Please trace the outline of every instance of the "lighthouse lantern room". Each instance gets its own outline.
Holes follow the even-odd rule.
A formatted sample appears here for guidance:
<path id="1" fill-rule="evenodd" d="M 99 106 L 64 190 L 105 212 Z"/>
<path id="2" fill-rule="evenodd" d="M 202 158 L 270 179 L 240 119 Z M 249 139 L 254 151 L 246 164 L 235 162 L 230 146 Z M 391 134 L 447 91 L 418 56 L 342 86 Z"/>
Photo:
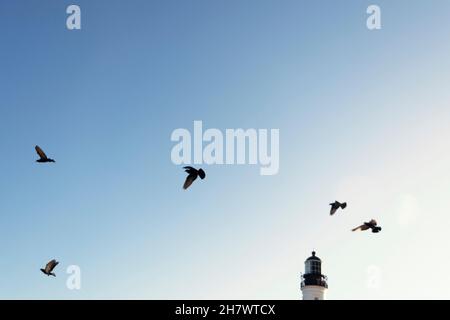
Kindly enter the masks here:
<path id="1" fill-rule="evenodd" d="M 303 300 L 325 300 L 325 293 L 328 288 L 328 281 L 326 276 L 322 274 L 321 266 L 322 260 L 316 256 L 316 252 L 312 251 L 312 256 L 305 260 L 305 273 L 301 275 L 301 289 L 303 296 Z"/>

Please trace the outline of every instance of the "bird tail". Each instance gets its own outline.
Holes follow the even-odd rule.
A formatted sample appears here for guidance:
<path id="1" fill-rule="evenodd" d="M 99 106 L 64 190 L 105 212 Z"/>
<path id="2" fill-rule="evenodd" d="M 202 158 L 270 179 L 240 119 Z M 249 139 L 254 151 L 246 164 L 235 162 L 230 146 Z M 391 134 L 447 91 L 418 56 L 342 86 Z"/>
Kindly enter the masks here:
<path id="1" fill-rule="evenodd" d="M 52 274 L 52 276 L 56 277 L 56 274 L 54 273 L 50 273 L 51 276 Z"/>
<path id="2" fill-rule="evenodd" d="M 347 203 L 345 202 L 341 204 L 341 208 L 344 209 L 347 207 Z"/>

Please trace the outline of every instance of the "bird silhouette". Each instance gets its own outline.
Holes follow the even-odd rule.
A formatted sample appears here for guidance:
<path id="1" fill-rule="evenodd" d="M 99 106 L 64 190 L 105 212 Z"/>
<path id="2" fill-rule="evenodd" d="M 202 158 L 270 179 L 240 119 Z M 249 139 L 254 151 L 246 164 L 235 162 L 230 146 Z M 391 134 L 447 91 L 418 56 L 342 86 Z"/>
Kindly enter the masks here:
<path id="1" fill-rule="evenodd" d="M 334 203 L 330 203 L 331 208 L 330 213 L 330 215 L 334 215 L 339 208 L 344 209 L 346 208 L 347 204 L 346 202 L 342 203 L 335 201 Z"/>
<path id="2" fill-rule="evenodd" d="M 205 174 L 205 173 L 201 168 L 199 169 L 198 170 L 190 166 L 185 166 L 187 167 L 184 167 L 186 173 L 188 173 L 188 175 L 183 186 L 183 190 L 184 188 L 185 190 L 190 187 L 192 183 L 196 180 L 198 176 L 202 179 L 204 179 L 206 175 Z"/>
<path id="3" fill-rule="evenodd" d="M 52 276 L 56 277 L 55 273 L 52 272 L 55 267 L 60 263 L 53 259 L 46 264 L 45 269 L 40 269 L 42 272 L 48 276 L 52 275 Z"/>
<path id="4" fill-rule="evenodd" d="M 364 224 L 352 229 L 352 231 L 356 231 L 358 230 L 365 231 L 369 229 L 373 230 L 372 231 L 372 233 L 377 233 L 381 231 L 382 229 L 381 227 L 377 226 L 377 222 L 373 219 L 368 222 L 364 222 Z"/>
<path id="5" fill-rule="evenodd" d="M 46 154 L 44 152 L 39 146 L 35 146 L 35 149 L 40 158 L 41 159 L 36 160 L 36 162 L 42 163 L 53 162 L 54 164 L 55 160 L 48 158 Z"/>

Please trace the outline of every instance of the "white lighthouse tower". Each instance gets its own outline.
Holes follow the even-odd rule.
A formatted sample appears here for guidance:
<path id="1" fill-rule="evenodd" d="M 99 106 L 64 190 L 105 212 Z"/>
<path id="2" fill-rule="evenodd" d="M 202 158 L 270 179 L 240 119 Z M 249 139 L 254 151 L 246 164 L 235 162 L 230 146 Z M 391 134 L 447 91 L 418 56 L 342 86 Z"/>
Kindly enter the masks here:
<path id="1" fill-rule="evenodd" d="M 328 288 L 328 281 L 326 276 L 321 273 L 321 259 L 317 257 L 315 251 L 313 251 L 312 256 L 305 260 L 305 273 L 301 275 L 301 289 L 303 297 L 303 300 L 325 300 L 325 293 Z"/>

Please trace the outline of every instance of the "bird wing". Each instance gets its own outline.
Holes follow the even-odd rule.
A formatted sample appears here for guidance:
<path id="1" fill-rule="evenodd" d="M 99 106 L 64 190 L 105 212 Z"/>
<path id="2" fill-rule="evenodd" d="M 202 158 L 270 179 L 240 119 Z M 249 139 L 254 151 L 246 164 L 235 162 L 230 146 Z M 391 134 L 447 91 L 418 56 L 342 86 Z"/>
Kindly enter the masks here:
<path id="1" fill-rule="evenodd" d="M 59 262 L 58 262 L 54 259 L 50 261 L 46 264 L 45 271 L 49 273 L 50 272 L 54 269 Z"/>
<path id="2" fill-rule="evenodd" d="M 184 171 L 190 174 L 197 171 L 196 169 L 190 166 L 186 166 L 182 168 L 184 168 L 186 170 Z"/>
<path id="3" fill-rule="evenodd" d="M 334 204 L 331 204 L 331 206 L 330 215 L 334 215 L 338 208 L 339 207 L 334 206 Z"/>
<path id="4" fill-rule="evenodd" d="M 37 153 L 41 159 L 47 159 L 47 157 L 43 150 L 38 146 L 35 146 L 35 149 Z"/>
<path id="5" fill-rule="evenodd" d="M 183 186 L 183 190 L 184 188 L 185 190 L 196 180 L 197 176 L 196 172 L 195 174 L 189 174 L 187 177 Z"/>
<path id="6" fill-rule="evenodd" d="M 353 229 L 352 230 L 352 231 L 356 231 L 359 230 L 364 231 L 370 228 L 364 224 L 362 225 L 361 225 Z"/>

